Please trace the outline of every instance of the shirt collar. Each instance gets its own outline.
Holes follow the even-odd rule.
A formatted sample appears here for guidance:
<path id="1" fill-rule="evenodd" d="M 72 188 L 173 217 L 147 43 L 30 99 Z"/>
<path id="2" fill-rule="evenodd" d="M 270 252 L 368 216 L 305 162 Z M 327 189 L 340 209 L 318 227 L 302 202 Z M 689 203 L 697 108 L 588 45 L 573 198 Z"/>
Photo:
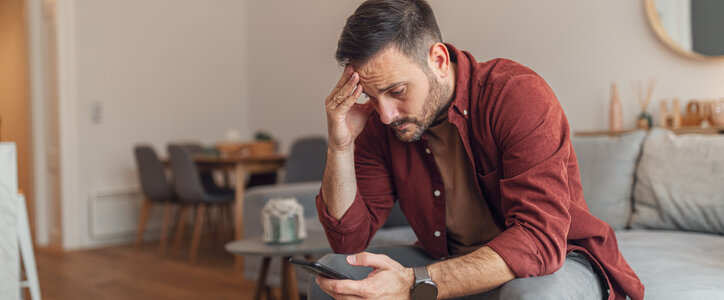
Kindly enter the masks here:
<path id="1" fill-rule="evenodd" d="M 452 44 L 444 43 L 449 50 L 451 61 L 457 63 L 456 80 L 455 89 L 452 104 L 448 111 L 448 115 L 463 114 L 463 118 L 467 118 L 467 112 L 469 112 L 470 102 L 471 79 L 473 72 L 473 67 L 476 62 L 472 56 L 468 53 L 457 49 Z"/>

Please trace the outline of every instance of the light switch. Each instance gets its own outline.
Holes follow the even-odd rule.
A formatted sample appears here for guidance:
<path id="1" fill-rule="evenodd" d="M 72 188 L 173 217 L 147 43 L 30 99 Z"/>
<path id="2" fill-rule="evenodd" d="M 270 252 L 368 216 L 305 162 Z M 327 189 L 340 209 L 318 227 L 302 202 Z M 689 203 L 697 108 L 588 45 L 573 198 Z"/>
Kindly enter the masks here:
<path id="1" fill-rule="evenodd" d="M 100 101 L 94 101 L 91 105 L 91 110 L 90 114 L 91 114 L 90 118 L 92 123 L 97 124 L 101 123 L 102 117 L 102 105 Z"/>

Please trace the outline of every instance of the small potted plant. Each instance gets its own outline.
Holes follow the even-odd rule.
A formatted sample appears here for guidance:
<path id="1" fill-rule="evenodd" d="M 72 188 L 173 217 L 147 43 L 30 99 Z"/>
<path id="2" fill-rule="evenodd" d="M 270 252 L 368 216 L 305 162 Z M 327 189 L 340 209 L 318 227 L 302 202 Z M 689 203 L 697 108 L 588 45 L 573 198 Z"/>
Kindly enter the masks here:
<path id="1" fill-rule="evenodd" d="M 254 136 L 254 142 L 250 146 L 250 156 L 261 156 L 268 155 L 272 154 L 276 152 L 276 143 L 273 139 L 269 133 L 262 131 L 257 131 Z"/>

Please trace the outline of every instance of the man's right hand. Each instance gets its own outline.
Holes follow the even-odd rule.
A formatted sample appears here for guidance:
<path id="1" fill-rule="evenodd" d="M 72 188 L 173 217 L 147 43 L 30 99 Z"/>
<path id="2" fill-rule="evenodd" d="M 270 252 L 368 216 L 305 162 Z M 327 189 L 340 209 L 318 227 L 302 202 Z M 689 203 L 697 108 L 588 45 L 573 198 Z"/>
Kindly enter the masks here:
<path id="1" fill-rule="evenodd" d="M 363 91 L 360 81 L 359 74 L 355 72 L 352 66 L 348 65 L 345 69 L 341 77 L 336 85 L 325 101 L 328 125 L 329 143 L 330 150 L 344 152 L 352 150 L 355 139 L 363 129 L 373 108 L 370 103 L 361 104 L 355 103 Z"/>

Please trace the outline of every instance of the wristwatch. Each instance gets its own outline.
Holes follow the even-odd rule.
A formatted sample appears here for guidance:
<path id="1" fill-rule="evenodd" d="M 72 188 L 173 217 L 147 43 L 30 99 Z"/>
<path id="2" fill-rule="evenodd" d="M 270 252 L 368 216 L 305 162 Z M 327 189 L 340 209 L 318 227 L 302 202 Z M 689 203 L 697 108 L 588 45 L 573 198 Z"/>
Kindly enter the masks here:
<path id="1" fill-rule="evenodd" d="M 415 281 L 411 289 L 411 300 L 433 300 L 437 298 L 438 289 L 434 282 L 431 279 L 428 273 L 426 266 L 422 266 L 418 267 L 413 267 L 415 277 Z"/>

